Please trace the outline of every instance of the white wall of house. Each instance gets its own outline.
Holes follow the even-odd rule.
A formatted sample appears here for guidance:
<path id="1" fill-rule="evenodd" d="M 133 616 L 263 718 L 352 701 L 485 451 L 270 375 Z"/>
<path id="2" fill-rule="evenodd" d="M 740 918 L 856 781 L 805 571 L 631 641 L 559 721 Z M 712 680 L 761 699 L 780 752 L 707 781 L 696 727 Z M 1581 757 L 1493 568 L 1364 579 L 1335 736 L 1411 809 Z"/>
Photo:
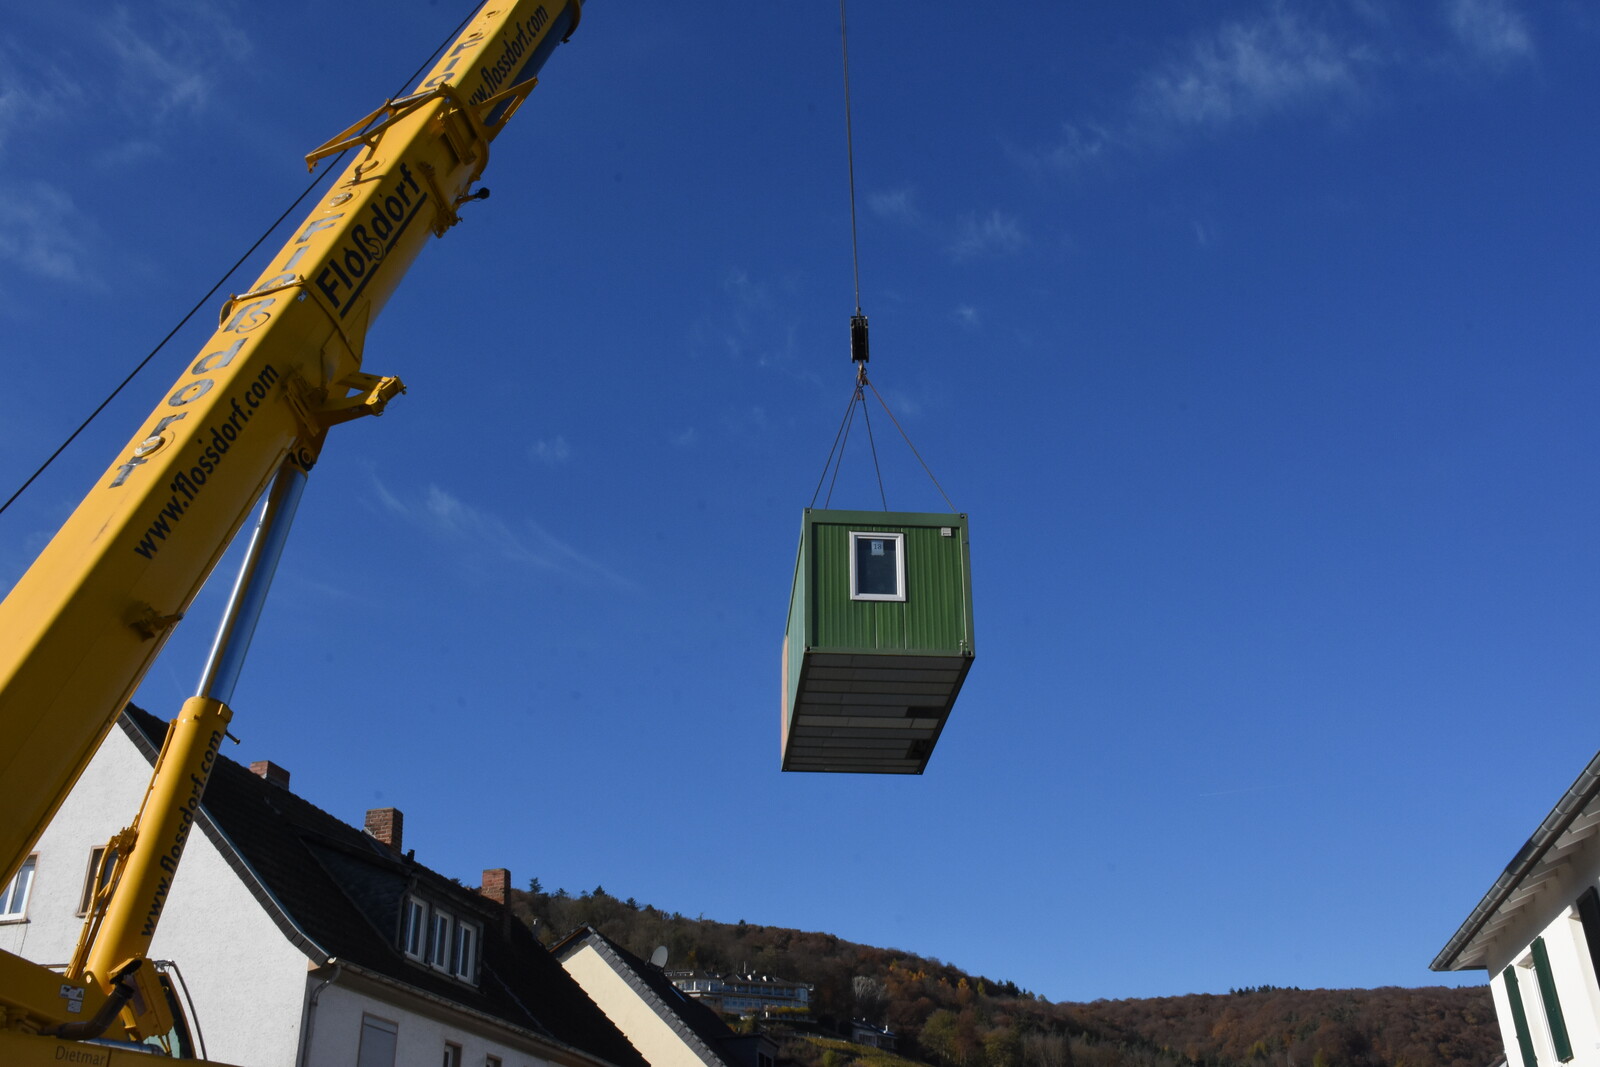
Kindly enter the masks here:
<path id="1" fill-rule="evenodd" d="M 285 1067 L 294 1063 L 306 986 L 307 958 L 286 939 L 198 829 L 191 835 L 151 949 L 152 958 L 175 960 L 193 998 L 196 1017 L 210 1057 L 245 1067 Z M 48 966 L 68 962 L 83 923 L 77 911 L 88 874 L 90 852 L 135 818 L 152 768 L 119 727 L 115 727 L 37 845 L 36 874 L 25 921 L 0 924 L 0 948 Z"/>
<path id="2" fill-rule="evenodd" d="M 1571 1048 L 1570 1067 L 1600 1067 L 1600 988 L 1576 907 L 1565 907 L 1539 933 L 1550 962 L 1550 977 L 1554 978 L 1555 994 Z M 1555 1067 L 1560 1064 L 1550 1018 L 1533 961 L 1532 939 L 1508 963 L 1517 972 L 1517 987 L 1533 1044 L 1534 1064 L 1525 1064 L 1510 1005 L 1510 990 L 1503 967 L 1490 977 L 1495 1009 L 1509 1067 Z"/>
<path id="3" fill-rule="evenodd" d="M 395 1067 L 440 1067 L 447 1041 L 461 1047 L 460 1067 L 483 1067 L 495 1056 L 504 1067 L 553 1067 L 550 1061 L 518 1044 L 508 1034 L 503 1041 L 488 1037 L 478 1029 L 463 1029 L 459 1016 L 452 1023 L 449 1010 L 427 1011 L 420 999 L 400 993 L 391 999 L 380 999 L 370 988 L 352 989 L 348 979 L 335 979 L 318 995 L 307 1052 L 306 1067 L 351 1067 L 357 1063 L 364 1014 L 370 1015 L 395 1027 Z"/>
<path id="4" fill-rule="evenodd" d="M 1556 1067 L 1564 1062 L 1573 1067 L 1600 1067 L 1600 988 L 1576 908 L 1568 906 L 1535 935 L 1543 940 L 1562 1020 L 1566 1026 L 1572 1057 L 1563 1062 L 1558 1056 L 1549 1015 L 1533 961 L 1532 938 L 1491 976 L 1491 990 L 1509 1067 Z M 1525 1063 L 1517 1035 L 1510 1002 L 1511 990 L 1504 973 L 1505 966 L 1513 967 L 1536 1063 Z"/>
<path id="5" fill-rule="evenodd" d="M 559 1067 L 538 1045 L 507 1026 L 467 1014 L 390 984 L 346 978 L 322 986 L 332 967 L 312 972 L 318 963 L 292 944 L 202 831 L 192 833 L 152 945 L 151 958 L 175 960 L 190 992 L 208 1058 L 242 1067 L 349 1067 L 356 1066 L 364 1013 L 396 1025 L 394 1067 L 441 1067 L 446 1041 L 461 1047 L 460 1067 L 489 1067 L 497 1059 L 501 1067 Z M 46 965 L 64 965 L 70 958 L 83 922 L 77 910 L 87 878 L 90 854 L 135 817 L 152 769 L 119 726 L 112 731 L 36 847 L 37 863 L 25 919 L 0 923 L 0 948 Z M 315 999 L 301 1061 L 303 1030 L 314 993 Z M 565 1058 L 576 1064 L 594 1062 L 580 1055 Z"/>
<path id="6" fill-rule="evenodd" d="M 704 1062 L 684 1040 L 605 959 L 592 945 L 584 945 L 562 961 L 563 965 L 588 995 L 653 1067 L 705 1067 Z"/>

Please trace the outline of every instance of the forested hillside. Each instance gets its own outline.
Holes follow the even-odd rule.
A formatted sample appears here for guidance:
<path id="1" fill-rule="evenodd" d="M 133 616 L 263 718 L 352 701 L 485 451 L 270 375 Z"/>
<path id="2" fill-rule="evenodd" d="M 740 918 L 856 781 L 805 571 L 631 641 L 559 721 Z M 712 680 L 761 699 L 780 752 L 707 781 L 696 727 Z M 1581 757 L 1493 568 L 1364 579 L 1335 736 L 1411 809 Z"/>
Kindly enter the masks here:
<path id="1" fill-rule="evenodd" d="M 549 945 L 580 925 L 590 925 L 645 959 L 658 944 L 668 946 L 670 968 L 765 974 L 814 984 L 815 1026 L 800 1021 L 778 1025 L 786 1059 L 793 1064 L 846 1067 L 853 1056 L 875 1066 L 884 1056 L 805 1040 L 859 1017 L 895 1030 L 903 1056 L 947 1067 L 1489 1067 L 1501 1049 L 1486 987 L 1354 990 L 1309 990 L 1262 987 L 1217 994 L 1081 1003 L 1051 1003 L 1001 977 L 972 976 L 951 965 L 898 950 L 855 944 L 824 933 L 690 918 L 612 896 L 601 887 L 575 896 L 564 891 L 546 892 L 535 879 L 528 891 L 512 890 L 511 908 Z"/>

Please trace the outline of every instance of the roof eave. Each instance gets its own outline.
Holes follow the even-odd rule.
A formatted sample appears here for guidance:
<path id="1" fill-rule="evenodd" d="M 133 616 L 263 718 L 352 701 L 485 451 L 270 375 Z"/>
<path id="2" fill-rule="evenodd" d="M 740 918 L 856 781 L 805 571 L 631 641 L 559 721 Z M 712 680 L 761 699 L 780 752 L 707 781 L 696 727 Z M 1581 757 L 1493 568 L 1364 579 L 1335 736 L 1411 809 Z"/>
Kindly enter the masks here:
<path id="1" fill-rule="evenodd" d="M 1538 864 L 1575 820 L 1600 793 L 1600 753 L 1597 753 L 1523 846 L 1445 946 L 1430 964 L 1430 969 L 1436 971 L 1486 969 L 1488 964 L 1480 958 L 1464 963 L 1461 958 L 1491 919 L 1513 894 L 1526 876 Z"/>

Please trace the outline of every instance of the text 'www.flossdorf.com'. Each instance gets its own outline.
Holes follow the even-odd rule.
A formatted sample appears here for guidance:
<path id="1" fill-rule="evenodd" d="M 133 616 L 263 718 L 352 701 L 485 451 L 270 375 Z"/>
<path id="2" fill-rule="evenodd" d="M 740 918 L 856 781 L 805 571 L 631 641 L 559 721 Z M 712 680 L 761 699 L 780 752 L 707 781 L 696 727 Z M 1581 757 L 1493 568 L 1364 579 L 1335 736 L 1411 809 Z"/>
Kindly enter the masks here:
<path id="1" fill-rule="evenodd" d="M 231 399 L 231 413 L 224 419 L 202 428 L 195 441 L 197 456 L 193 465 L 177 474 L 169 485 L 170 497 L 133 550 L 144 559 L 151 559 L 172 532 L 174 526 L 197 499 L 210 479 L 221 465 L 253 415 L 270 394 L 270 387 L 279 380 L 279 372 L 269 364 L 242 394 Z"/>

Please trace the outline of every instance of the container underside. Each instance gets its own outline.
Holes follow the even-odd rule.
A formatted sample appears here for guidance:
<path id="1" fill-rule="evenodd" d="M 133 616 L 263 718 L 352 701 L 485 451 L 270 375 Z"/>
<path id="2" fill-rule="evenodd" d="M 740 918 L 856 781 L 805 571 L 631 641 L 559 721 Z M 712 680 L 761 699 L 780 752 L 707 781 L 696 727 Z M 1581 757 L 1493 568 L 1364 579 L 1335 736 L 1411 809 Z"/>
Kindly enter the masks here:
<path id="1" fill-rule="evenodd" d="M 971 655 L 861 654 L 809 651 L 804 654 L 795 705 L 789 714 L 782 766 L 784 771 L 920 774 L 924 770 L 971 663 Z"/>

